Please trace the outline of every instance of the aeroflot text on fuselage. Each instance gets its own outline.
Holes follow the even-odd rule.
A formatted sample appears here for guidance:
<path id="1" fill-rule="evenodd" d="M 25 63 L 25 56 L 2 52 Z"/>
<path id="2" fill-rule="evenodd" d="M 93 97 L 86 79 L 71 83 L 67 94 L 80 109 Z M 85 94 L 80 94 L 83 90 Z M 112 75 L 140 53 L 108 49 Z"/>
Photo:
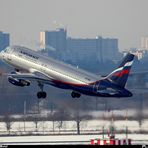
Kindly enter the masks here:
<path id="1" fill-rule="evenodd" d="M 20 51 L 21 54 L 31 57 L 35 59 L 38 59 L 40 57 L 35 56 L 23 51 Z"/>

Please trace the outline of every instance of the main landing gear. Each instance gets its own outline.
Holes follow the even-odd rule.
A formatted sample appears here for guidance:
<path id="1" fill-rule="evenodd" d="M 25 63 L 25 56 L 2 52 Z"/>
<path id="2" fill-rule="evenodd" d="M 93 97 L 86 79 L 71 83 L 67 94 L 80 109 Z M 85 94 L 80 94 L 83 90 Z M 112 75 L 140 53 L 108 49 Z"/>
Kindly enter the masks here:
<path id="1" fill-rule="evenodd" d="M 38 99 L 42 99 L 41 98 L 45 99 L 47 95 L 46 92 L 43 91 L 43 87 L 44 85 L 40 83 L 38 83 L 39 88 L 40 86 L 41 92 L 40 90 L 37 94 Z"/>
<path id="2" fill-rule="evenodd" d="M 81 94 L 80 94 L 76 92 L 72 91 L 71 95 L 73 99 L 74 98 L 80 98 Z"/>

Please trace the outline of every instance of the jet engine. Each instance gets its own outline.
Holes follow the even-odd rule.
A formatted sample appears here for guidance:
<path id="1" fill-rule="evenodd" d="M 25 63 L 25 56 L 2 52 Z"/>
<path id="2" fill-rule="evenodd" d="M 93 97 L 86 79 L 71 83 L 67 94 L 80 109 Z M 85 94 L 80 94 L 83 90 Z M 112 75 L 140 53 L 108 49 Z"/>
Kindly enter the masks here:
<path id="1" fill-rule="evenodd" d="M 22 79 L 17 79 L 10 76 L 9 78 L 8 76 L 8 81 L 12 84 L 16 86 L 21 86 L 21 87 L 25 86 L 29 86 L 30 85 L 30 81 Z"/>

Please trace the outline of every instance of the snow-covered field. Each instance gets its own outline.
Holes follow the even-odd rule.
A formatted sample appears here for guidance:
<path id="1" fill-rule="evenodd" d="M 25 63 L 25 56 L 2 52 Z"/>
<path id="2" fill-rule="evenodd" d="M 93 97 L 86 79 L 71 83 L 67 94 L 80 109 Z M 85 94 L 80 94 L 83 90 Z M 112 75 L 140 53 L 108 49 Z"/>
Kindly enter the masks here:
<path id="1" fill-rule="evenodd" d="M 147 133 L 148 133 L 148 120 L 144 119 L 140 121 L 132 120 L 128 120 L 128 118 L 124 120 L 114 120 L 111 116 L 111 112 L 110 115 L 107 112 L 106 115 L 105 120 L 101 120 L 102 118 L 103 112 L 98 111 L 100 112 L 91 112 L 93 115 L 95 119 L 89 120 L 82 120 L 80 123 L 80 135 L 77 135 L 77 125 L 76 121 L 38 121 L 26 122 L 28 121 L 22 122 L 0 122 L 0 144 L 90 144 L 90 139 L 92 139 L 103 138 L 102 131 L 104 128 L 105 138 L 108 138 L 108 134 L 110 130 L 110 125 L 114 126 L 115 132 L 115 137 L 121 139 L 125 139 L 126 137 L 126 126 L 130 132 L 128 135 L 128 139 L 132 139 L 132 144 L 148 144 L 148 134 L 136 134 L 140 131 Z M 117 110 L 119 111 L 114 111 L 114 116 L 119 115 L 120 115 L 125 118 L 125 111 L 123 111 Z M 135 115 L 135 112 L 131 111 L 128 112 L 128 117 Z M 10 131 L 7 129 L 10 125 Z M 145 114 L 147 113 L 145 110 Z M 38 135 L 43 135 L 41 136 Z"/>
<path id="2" fill-rule="evenodd" d="M 10 128 L 10 133 L 20 133 L 25 131 L 26 132 L 35 132 L 33 131 L 40 132 L 47 132 L 52 134 L 57 133 L 57 134 L 62 132 L 75 131 L 77 130 L 77 126 L 76 121 L 62 121 L 64 122 L 56 121 L 41 121 L 37 122 L 11 122 L 10 124 L 11 130 Z M 91 131 L 92 133 L 95 131 L 102 131 L 103 126 L 105 130 L 108 130 L 111 125 L 114 125 L 115 129 L 118 130 L 125 130 L 126 126 L 128 127 L 128 130 L 134 133 L 140 131 L 138 130 L 144 131 L 148 131 L 148 120 L 143 120 L 141 125 L 140 126 L 138 121 L 129 121 L 121 120 L 113 121 L 95 120 L 86 120 L 80 122 L 80 129 L 82 133 L 86 131 Z M 7 132 L 6 123 L 2 122 L 0 122 L 0 134 L 6 133 Z"/>
<path id="3" fill-rule="evenodd" d="M 118 138 L 125 139 L 126 137 L 125 130 L 127 125 L 128 129 L 129 130 L 133 132 L 132 134 L 128 134 L 128 138 L 132 140 L 132 144 L 148 144 L 148 134 L 136 134 L 139 130 L 143 130 L 148 131 L 148 120 L 143 120 L 142 124 L 143 125 L 139 126 L 139 122 L 135 121 L 123 121 L 125 120 L 110 122 L 112 121 L 96 120 L 90 120 L 86 121 L 87 120 L 80 122 L 80 133 L 83 135 L 76 135 L 77 131 L 76 121 L 65 121 L 61 122 L 43 121 L 37 122 L 37 129 L 35 122 L 17 122 L 11 123 L 10 135 L 14 135 L 15 134 L 19 136 L 1 136 L 0 139 L 0 144 L 90 144 L 90 139 L 93 139 L 102 138 L 101 134 L 103 126 L 106 132 L 109 131 L 109 128 L 111 124 L 115 126 L 115 131 L 119 130 L 123 130 L 121 134 L 116 134 L 116 138 Z M 2 122 L 0 122 L 0 131 L 1 135 L 5 135 L 8 134 L 7 128 L 6 127 L 6 123 Z M 46 136 L 25 136 L 25 134 L 46 134 Z M 107 134 L 103 135 L 107 138 L 108 136 Z M 69 135 L 62 135 L 64 134 L 71 134 Z M 56 135 L 59 134 L 61 135 Z"/>

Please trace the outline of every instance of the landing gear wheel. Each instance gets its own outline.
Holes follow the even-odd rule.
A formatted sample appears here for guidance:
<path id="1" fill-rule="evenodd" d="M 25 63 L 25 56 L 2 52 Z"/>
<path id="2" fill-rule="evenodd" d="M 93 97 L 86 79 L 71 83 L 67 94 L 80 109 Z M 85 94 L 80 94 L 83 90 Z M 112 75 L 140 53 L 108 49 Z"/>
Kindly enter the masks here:
<path id="1" fill-rule="evenodd" d="M 46 98 L 47 95 L 46 92 L 42 91 L 43 92 L 39 92 L 38 91 L 37 96 L 39 99 L 42 98 Z"/>
<path id="2" fill-rule="evenodd" d="M 41 92 L 38 92 L 37 95 L 37 96 L 39 100 L 42 96 Z"/>
<path id="3" fill-rule="evenodd" d="M 43 89 L 44 85 L 42 83 L 38 82 L 38 86 L 40 87 L 41 91 L 37 93 L 37 95 L 38 99 L 43 98 L 45 99 L 47 95 L 46 92 L 43 91 Z"/>
<path id="4" fill-rule="evenodd" d="M 71 94 L 72 98 L 80 98 L 81 94 L 77 93 L 73 91 Z"/>
<path id="5" fill-rule="evenodd" d="M 78 98 L 80 98 L 81 94 L 77 93 L 76 96 Z"/>
<path id="6" fill-rule="evenodd" d="M 46 98 L 47 95 L 46 92 L 42 92 L 42 98 Z"/>
<path id="7" fill-rule="evenodd" d="M 76 96 L 74 92 L 71 93 L 72 98 L 75 98 Z"/>

